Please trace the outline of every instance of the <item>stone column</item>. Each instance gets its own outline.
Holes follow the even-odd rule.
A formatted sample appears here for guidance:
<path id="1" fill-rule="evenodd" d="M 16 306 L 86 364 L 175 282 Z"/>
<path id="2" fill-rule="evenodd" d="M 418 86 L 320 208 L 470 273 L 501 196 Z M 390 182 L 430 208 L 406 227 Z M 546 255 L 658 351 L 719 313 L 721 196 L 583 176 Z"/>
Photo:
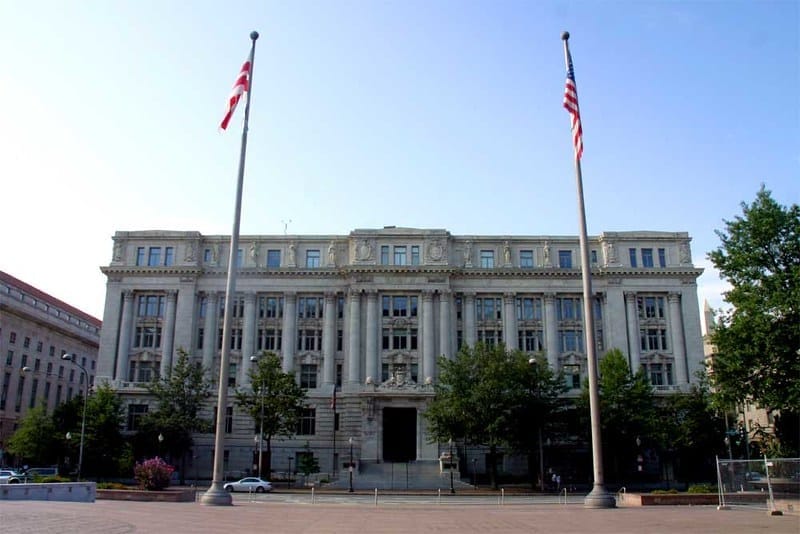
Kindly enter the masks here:
<path id="1" fill-rule="evenodd" d="M 628 352 L 628 337 L 626 315 L 626 306 L 623 291 L 618 282 L 616 283 L 609 281 L 606 293 L 606 306 L 604 310 L 604 322 L 606 329 L 605 336 L 606 340 L 605 349 L 617 348 L 627 354 Z"/>
<path id="2" fill-rule="evenodd" d="M 100 332 L 100 344 L 97 361 L 97 373 L 95 379 L 96 384 L 99 385 L 110 382 L 113 378 L 115 373 L 115 359 L 119 342 L 119 327 L 122 310 L 122 295 L 119 280 L 108 278 L 103 319 L 103 326 Z"/>
<path id="3" fill-rule="evenodd" d="M 558 371 L 559 342 L 558 335 L 557 320 L 555 306 L 555 294 L 551 293 L 546 293 L 544 297 L 545 341 L 548 364 L 553 371 Z"/>
<path id="4" fill-rule="evenodd" d="M 337 309 L 336 306 L 336 294 L 331 292 L 327 292 L 324 297 L 323 324 L 323 384 L 330 385 L 335 383 L 335 353 L 337 334 L 335 325 Z"/>
<path id="5" fill-rule="evenodd" d="M 504 305 L 503 316 L 504 342 L 507 350 L 514 350 L 518 348 L 515 294 L 513 293 L 505 293 L 503 299 Z"/>
<path id="6" fill-rule="evenodd" d="M 244 310 L 243 333 L 240 376 L 238 383 L 245 387 L 250 385 L 249 371 L 252 363 L 249 358 L 255 355 L 255 334 L 256 312 L 256 294 L 249 292 L 244 294 Z"/>
<path id="7" fill-rule="evenodd" d="M 294 360 L 295 348 L 297 341 L 297 308 L 296 310 L 297 296 L 295 292 L 286 292 L 284 295 L 284 312 L 282 330 L 282 351 L 283 361 L 282 370 L 286 373 L 292 373 L 294 370 Z"/>
<path id="8" fill-rule="evenodd" d="M 349 338 L 348 350 L 346 354 L 348 375 L 346 380 L 351 384 L 358 384 L 360 381 L 360 369 L 361 351 L 360 342 L 361 338 L 360 325 L 360 317 L 361 313 L 360 308 L 360 291 L 351 288 L 349 295 Z"/>
<path id="9" fill-rule="evenodd" d="M 196 314 L 197 296 L 196 279 L 193 277 L 181 277 L 180 284 L 178 290 L 176 303 L 175 322 L 175 330 L 173 346 L 173 355 L 179 348 L 187 351 L 190 355 L 194 353 L 193 348 L 193 343 L 195 339 L 196 329 Z"/>
<path id="10" fill-rule="evenodd" d="M 439 293 L 440 315 L 440 325 L 439 336 L 440 352 L 446 359 L 453 359 L 451 343 L 451 316 L 450 311 L 451 305 L 450 290 L 446 290 Z"/>
<path id="11" fill-rule="evenodd" d="M 422 291 L 422 317 L 423 321 L 422 342 L 423 368 L 421 373 L 426 383 L 435 379 L 435 356 L 434 333 L 433 294 L 429 291 Z"/>
<path id="12" fill-rule="evenodd" d="M 160 366 L 160 376 L 165 377 L 169 375 L 172 368 L 173 355 L 174 349 L 175 319 L 177 291 L 173 290 L 167 290 L 164 323 L 164 329 L 162 333 L 162 350 Z"/>
<path id="13" fill-rule="evenodd" d="M 115 377 L 116 381 L 128 381 L 128 367 L 132 324 L 134 313 L 133 307 L 134 303 L 134 293 L 129 290 L 125 290 L 123 294 L 123 306 L 119 340 L 117 352 L 117 359 Z"/>
<path id="14" fill-rule="evenodd" d="M 377 293 L 374 289 L 367 292 L 367 302 L 366 325 L 365 355 L 366 363 L 365 374 L 367 378 L 371 378 L 376 383 L 380 383 L 379 362 L 380 358 L 378 348 L 378 323 L 377 300 Z"/>
<path id="15" fill-rule="evenodd" d="M 204 337 L 202 353 L 202 364 L 206 373 L 215 376 L 213 369 L 215 356 L 217 352 L 218 332 L 218 321 L 217 316 L 219 303 L 218 296 L 218 292 L 206 292 L 206 304 L 204 328 Z"/>
<path id="16" fill-rule="evenodd" d="M 668 297 L 670 316 L 670 326 L 672 342 L 672 349 L 675 366 L 676 376 L 676 383 L 683 389 L 689 381 L 685 351 L 683 322 L 682 320 L 680 304 L 680 293 L 670 293 Z"/>
<path id="17" fill-rule="evenodd" d="M 641 367 L 640 356 L 640 335 L 638 321 L 638 312 L 636 302 L 636 292 L 624 292 L 626 306 L 627 324 L 628 334 L 629 360 L 632 374 L 637 373 Z"/>
<path id="18" fill-rule="evenodd" d="M 476 341 L 475 312 L 475 292 L 470 292 L 468 293 L 464 293 L 463 298 L 464 330 L 464 342 L 471 347 L 475 345 Z"/>

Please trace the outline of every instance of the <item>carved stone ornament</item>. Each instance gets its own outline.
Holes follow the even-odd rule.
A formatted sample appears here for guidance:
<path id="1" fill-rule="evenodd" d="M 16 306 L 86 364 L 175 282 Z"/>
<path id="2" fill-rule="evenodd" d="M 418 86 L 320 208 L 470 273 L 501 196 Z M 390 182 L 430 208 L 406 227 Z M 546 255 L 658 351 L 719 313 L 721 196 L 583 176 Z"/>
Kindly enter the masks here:
<path id="1" fill-rule="evenodd" d="M 429 260 L 433 262 L 439 262 L 443 260 L 445 256 L 446 249 L 446 245 L 442 239 L 436 239 L 428 243 L 427 251 L 427 255 Z"/>
<path id="2" fill-rule="evenodd" d="M 360 239 L 353 242 L 352 246 L 353 248 L 353 255 L 356 261 L 363 262 L 368 261 L 373 259 L 373 246 L 369 239 Z"/>

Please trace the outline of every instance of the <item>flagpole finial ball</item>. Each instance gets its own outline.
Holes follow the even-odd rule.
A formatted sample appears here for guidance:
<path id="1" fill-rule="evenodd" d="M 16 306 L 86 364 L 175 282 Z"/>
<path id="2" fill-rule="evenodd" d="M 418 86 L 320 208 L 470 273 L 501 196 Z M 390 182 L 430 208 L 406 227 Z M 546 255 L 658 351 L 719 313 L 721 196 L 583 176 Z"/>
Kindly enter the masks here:
<path id="1" fill-rule="evenodd" d="M 562 40 L 566 41 L 569 39 L 570 35 L 568 31 L 564 31 L 561 35 Z"/>
<path id="2" fill-rule="evenodd" d="M 256 31 L 252 31 L 250 34 L 250 38 L 254 41 L 258 39 L 259 35 L 260 34 Z"/>

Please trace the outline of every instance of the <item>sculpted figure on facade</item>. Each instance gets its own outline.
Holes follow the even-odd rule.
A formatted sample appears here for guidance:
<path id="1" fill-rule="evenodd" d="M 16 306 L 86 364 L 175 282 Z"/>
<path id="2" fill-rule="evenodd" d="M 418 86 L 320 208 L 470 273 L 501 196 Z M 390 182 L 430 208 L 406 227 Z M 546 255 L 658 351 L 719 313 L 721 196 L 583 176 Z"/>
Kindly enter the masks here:
<path id="1" fill-rule="evenodd" d="M 691 264 L 691 255 L 689 243 L 685 241 L 680 244 L 679 251 L 679 260 L 681 264 Z"/>
<path id="2" fill-rule="evenodd" d="M 609 265 L 613 265 L 618 263 L 617 253 L 615 246 L 613 242 L 604 242 L 604 248 L 606 264 Z"/>
<path id="3" fill-rule="evenodd" d="M 191 241 L 187 243 L 185 255 L 185 261 L 190 262 L 194 262 L 196 258 L 195 243 Z"/>
<path id="4" fill-rule="evenodd" d="M 465 244 L 464 253 L 464 264 L 467 268 L 472 266 L 472 240 L 467 240 Z"/>
<path id="5" fill-rule="evenodd" d="M 336 253 L 335 242 L 331 241 L 328 248 L 328 265 L 331 266 L 335 266 L 336 264 Z"/>
<path id="6" fill-rule="evenodd" d="M 258 256 L 258 252 L 257 247 L 255 242 L 253 242 L 250 246 L 249 251 L 250 259 L 252 260 L 253 264 L 257 264 Z"/>
<path id="7" fill-rule="evenodd" d="M 122 242 L 118 241 L 117 240 L 114 244 L 112 261 L 115 262 L 120 262 L 122 259 L 122 251 L 123 247 Z"/>
<path id="8" fill-rule="evenodd" d="M 511 253 L 510 246 L 508 241 L 505 241 L 503 246 L 504 262 L 505 265 L 510 265 L 511 263 Z"/>
<path id="9" fill-rule="evenodd" d="M 219 261 L 221 253 L 221 244 L 219 243 L 215 243 L 212 247 L 212 261 L 218 265 Z"/>
<path id="10" fill-rule="evenodd" d="M 290 267 L 296 267 L 296 246 L 294 242 L 290 242 L 288 246 L 288 252 L 287 265 Z"/>
<path id="11" fill-rule="evenodd" d="M 543 263 L 546 268 L 552 266 L 551 257 L 551 253 L 549 241 L 545 241 L 543 249 Z"/>

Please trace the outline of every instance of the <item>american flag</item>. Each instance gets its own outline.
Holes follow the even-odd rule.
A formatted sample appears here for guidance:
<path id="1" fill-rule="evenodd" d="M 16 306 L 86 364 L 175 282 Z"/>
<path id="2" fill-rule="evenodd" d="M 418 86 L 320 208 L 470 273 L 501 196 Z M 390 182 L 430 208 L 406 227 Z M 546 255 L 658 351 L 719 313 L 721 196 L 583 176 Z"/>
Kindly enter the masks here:
<path id="1" fill-rule="evenodd" d="M 578 100 L 577 89 L 575 80 L 573 64 L 570 52 L 567 50 L 568 69 L 567 73 L 563 106 L 569 113 L 571 117 L 571 128 L 576 159 L 580 160 L 583 152 L 582 130 Z"/>
<path id="2" fill-rule="evenodd" d="M 243 93 L 249 90 L 249 80 L 251 68 L 251 60 L 250 58 L 244 63 L 234 84 L 229 97 L 225 114 L 220 124 L 221 130 L 226 130 L 229 122 Z"/>

